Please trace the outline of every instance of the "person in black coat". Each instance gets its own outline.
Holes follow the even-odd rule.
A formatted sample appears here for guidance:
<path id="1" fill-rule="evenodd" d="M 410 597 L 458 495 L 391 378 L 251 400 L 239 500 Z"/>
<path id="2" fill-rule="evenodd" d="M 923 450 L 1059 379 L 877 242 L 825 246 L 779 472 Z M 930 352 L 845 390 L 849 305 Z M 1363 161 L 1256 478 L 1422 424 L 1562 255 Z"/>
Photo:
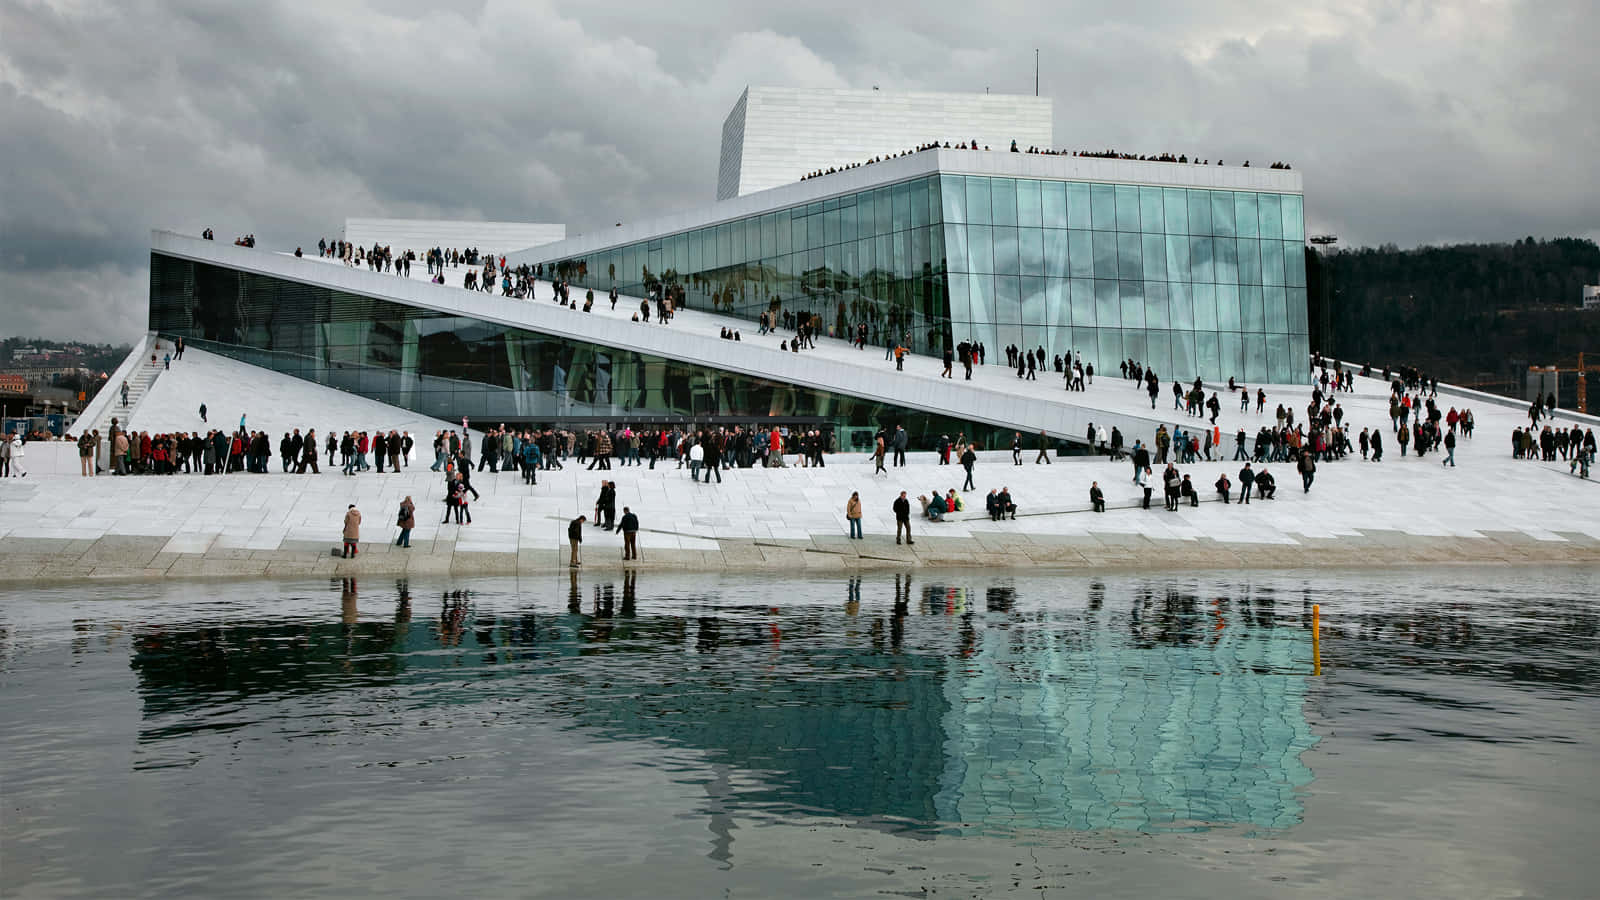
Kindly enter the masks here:
<path id="1" fill-rule="evenodd" d="M 1097 513 L 1103 513 L 1105 510 L 1105 503 L 1103 491 L 1098 486 L 1098 482 L 1092 482 L 1089 494 L 1091 502 L 1092 510 Z"/>
<path id="2" fill-rule="evenodd" d="M 911 536 L 910 519 L 910 502 L 907 498 L 906 492 L 902 491 L 894 502 L 892 507 L 895 515 L 897 527 L 896 536 L 896 544 L 901 543 L 901 532 L 904 532 L 907 545 L 915 543 Z"/>

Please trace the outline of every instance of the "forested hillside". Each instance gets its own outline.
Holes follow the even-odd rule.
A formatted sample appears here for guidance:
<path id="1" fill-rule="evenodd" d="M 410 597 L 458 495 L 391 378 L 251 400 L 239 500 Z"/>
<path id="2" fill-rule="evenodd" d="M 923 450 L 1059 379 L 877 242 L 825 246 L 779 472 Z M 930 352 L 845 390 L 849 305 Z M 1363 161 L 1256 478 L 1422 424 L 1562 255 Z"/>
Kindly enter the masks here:
<path id="1" fill-rule="evenodd" d="M 1591 240 L 1568 238 L 1538 241 L 1530 237 L 1507 244 L 1466 244 L 1401 250 L 1391 245 L 1325 253 L 1308 251 L 1308 280 L 1313 346 L 1334 357 L 1375 364 L 1413 364 L 1455 383 L 1513 379 L 1528 365 L 1571 365 L 1581 349 L 1600 364 L 1600 311 L 1583 312 L 1580 308 L 1581 286 L 1600 279 L 1600 248 Z"/>

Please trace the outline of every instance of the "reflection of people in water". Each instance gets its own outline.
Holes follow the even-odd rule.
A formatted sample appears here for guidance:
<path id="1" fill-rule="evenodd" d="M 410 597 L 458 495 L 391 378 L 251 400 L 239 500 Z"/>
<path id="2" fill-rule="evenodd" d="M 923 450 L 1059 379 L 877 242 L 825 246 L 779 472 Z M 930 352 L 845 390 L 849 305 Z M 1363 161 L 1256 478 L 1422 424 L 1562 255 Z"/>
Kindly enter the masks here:
<path id="1" fill-rule="evenodd" d="M 621 608 L 619 615 L 625 618 L 633 618 L 636 614 L 636 590 L 637 570 L 629 569 L 624 571 L 624 578 Z"/>
<path id="2" fill-rule="evenodd" d="M 845 610 L 847 615 L 854 616 L 859 615 L 861 600 L 860 594 L 861 586 L 861 577 L 853 576 L 847 580 L 847 600 Z"/>
<path id="3" fill-rule="evenodd" d="M 412 617 L 411 600 L 408 582 L 405 578 L 397 579 L 396 586 L 398 597 L 395 615 L 395 624 L 400 625 L 405 625 L 409 623 Z"/>
<path id="4" fill-rule="evenodd" d="M 581 597 L 578 579 L 578 573 L 576 569 L 569 570 L 570 582 L 570 588 L 567 607 L 569 614 L 578 615 L 582 613 L 581 602 Z"/>
<path id="5" fill-rule="evenodd" d="M 341 582 L 341 618 L 343 623 L 349 625 L 357 624 L 358 619 L 357 586 L 356 578 L 343 578 Z"/>
<path id="6" fill-rule="evenodd" d="M 457 590 L 444 593 L 440 618 L 440 645 L 448 647 L 457 646 L 460 641 L 466 616 L 466 591 Z"/>

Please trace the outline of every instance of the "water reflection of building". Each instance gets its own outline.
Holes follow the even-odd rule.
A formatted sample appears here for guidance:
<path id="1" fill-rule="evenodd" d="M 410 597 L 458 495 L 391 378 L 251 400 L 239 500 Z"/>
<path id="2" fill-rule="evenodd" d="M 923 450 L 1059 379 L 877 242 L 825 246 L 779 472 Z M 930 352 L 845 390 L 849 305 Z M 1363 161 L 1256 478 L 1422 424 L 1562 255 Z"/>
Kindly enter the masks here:
<path id="1" fill-rule="evenodd" d="M 445 595 L 434 614 L 427 603 L 399 603 L 392 621 L 265 624 L 145 629 L 135 638 L 133 662 L 145 703 L 145 741 L 176 739 L 216 726 L 212 706 L 407 684 L 432 687 L 418 696 L 442 709 L 511 699 L 529 720 L 562 720 L 614 738 L 656 740 L 702 752 L 719 773 L 735 768 L 759 784 L 720 797 L 719 809 L 793 810 L 915 828 L 955 821 L 1006 828 L 1163 830 L 1233 825 L 1285 828 L 1301 821 L 1298 791 L 1313 777 L 1298 757 L 1315 742 L 1303 714 L 1310 643 L 1301 628 L 1243 609 L 1235 622 L 1184 597 L 1164 611 L 1105 609 L 1093 597 L 1087 610 L 1019 613 L 1010 587 L 991 588 L 979 597 L 962 588 L 896 586 L 895 602 L 858 617 L 810 607 L 784 614 L 764 607 L 692 609 L 676 614 L 639 616 L 632 583 L 575 592 L 563 614 L 479 615 L 463 594 Z M 368 614 L 393 601 L 362 593 Z M 847 608 L 860 609 L 859 588 L 851 587 Z"/>

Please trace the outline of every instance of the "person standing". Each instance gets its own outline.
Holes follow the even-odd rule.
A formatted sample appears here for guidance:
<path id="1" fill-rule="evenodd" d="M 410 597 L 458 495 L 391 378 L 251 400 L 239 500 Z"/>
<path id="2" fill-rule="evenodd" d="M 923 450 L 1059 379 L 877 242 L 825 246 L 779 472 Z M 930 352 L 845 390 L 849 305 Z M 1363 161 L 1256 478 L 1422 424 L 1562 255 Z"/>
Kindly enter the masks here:
<path id="1" fill-rule="evenodd" d="M 576 568 L 581 566 L 580 551 L 582 540 L 582 525 L 587 520 L 585 516 L 581 515 L 569 522 L 567 533 L 570 547 L 570 558 L 569 567 Z"/>
<path id="2" fill-rule="evenodd" d="M 893 440 L 894 452 L 894 459 L 893 464 L 897 467 L 902 467 L 906 465 L 906 451 L 910 437 L 902 425 L 897 425 Z"/>
<path id="3" fill-rule="evenodd" d="M 637 516 L 631 512 L 629 507 L 623 506 L 623 515 L 620 521 L 620 529 L 623 536 L 623 560 L 638 560 L 637 539 L 637 533 L 639 529 L 639 521 Z"/>
<path id="4" fill-rule="evenodd" d="M 894 502 L 892 507 L 896 520 L 896 543 L 900 545 L 902 530 L 905 536 L 905 542 L 909 545 L 914 543 L 911 536 L 910 521 L 910 504 L 906 492 L 902 491 Z"/>
<path id="5" fill-rule="evenodd" d="M 862 515 L 862 506 L 859 496 L 859 492 L 853 492 L 846 505 L 846 516 L 849 527 L 849 539 L 863 539 L 861 523 Z"/>
<path id="6" fill-rule="evenodd" d="M 1250 503 L 1255 478 L 1255 474 L 1251 467 L 1251 463 L 1247 462 L 1239 473 L 1240 501 L 1245 504 Z"/>
<path id="7" fill-rule="evenodd" d="M 1015 467 L 1022 465 L 1021 460 L 1022 443 L 1020 436 L 1020 432 L 1014 432 L 1014 436 L 1011 448 Z"/>
<path id="8" fill-rule="evenodd" d="M 395 545 L 400 547 L 409 548 L 411 531 L 415 526 L 415 505 L 411 497 L 407 495 L 400 505 L 397 520 L 397 526 L 401 529 Z"/>
<path id="9" fill-rule="evenodd" d="M 351 558 L 357 555 L 360 530 L 361 514 L 354 504 L 350 504 L 344 517 L 343 526 L 343 553 L 342 558 Z"/>

